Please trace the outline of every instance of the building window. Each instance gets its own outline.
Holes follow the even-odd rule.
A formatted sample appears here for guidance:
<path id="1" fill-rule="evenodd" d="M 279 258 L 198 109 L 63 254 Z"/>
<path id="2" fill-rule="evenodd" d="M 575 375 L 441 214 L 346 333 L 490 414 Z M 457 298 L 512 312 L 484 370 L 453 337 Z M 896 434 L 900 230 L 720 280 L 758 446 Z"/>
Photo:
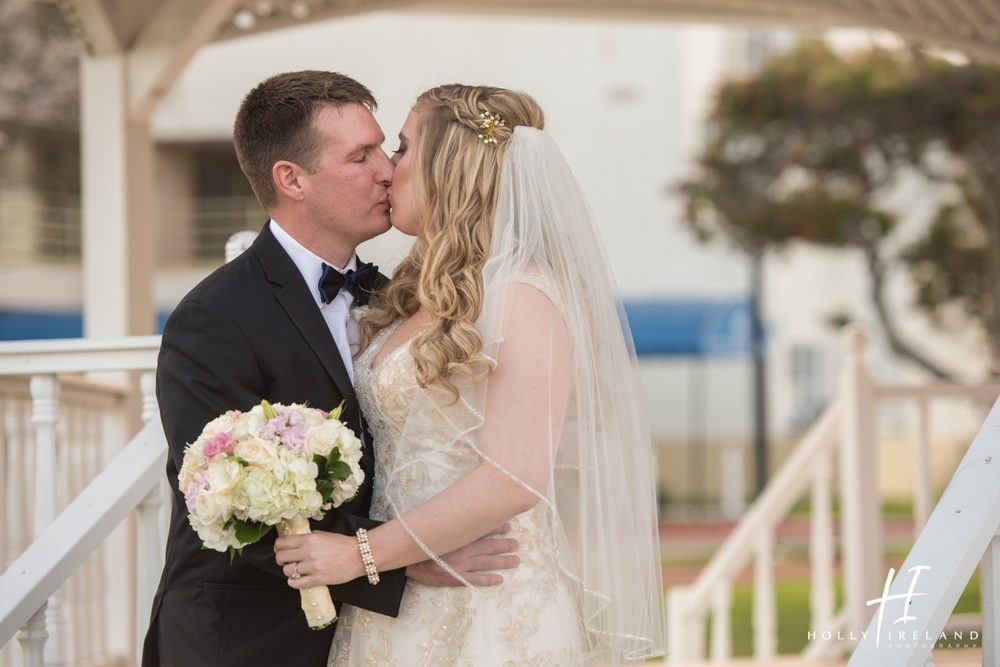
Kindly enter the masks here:
<path id="1" fill-rule="evenodd" d="M 791 429 L 796 432 L 803 432 L 808 428 L 826 405 L 828 398 L 828 385 L 826 377 L 824 358 L 822 351 L 819 347 L 810 345 L 794 345 L 791 350 L 791 379 L 793 395 L 793 405 L 791 413 Z"/>

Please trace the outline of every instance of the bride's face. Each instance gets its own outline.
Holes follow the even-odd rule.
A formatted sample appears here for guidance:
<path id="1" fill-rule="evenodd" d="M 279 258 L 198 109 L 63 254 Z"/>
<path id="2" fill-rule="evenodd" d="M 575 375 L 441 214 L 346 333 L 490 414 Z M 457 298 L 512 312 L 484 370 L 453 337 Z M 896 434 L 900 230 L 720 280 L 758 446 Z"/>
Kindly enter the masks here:
<path id="1" fill-rule="evenodd" d="M 391 185 L 387 190 L 391 209 L 390 214 L 390 222 L 397 229 L 407 235 L 417 236 L 420 226 L 420 218 L 417 209 L 411 174 L 414 161 L 412 151 L 416 144 L 419 122 L 419 113 L 415 110 L 411 110 L 399 133 L 399 148 L 395 151 L 391 160 L 395 168 Z"/>

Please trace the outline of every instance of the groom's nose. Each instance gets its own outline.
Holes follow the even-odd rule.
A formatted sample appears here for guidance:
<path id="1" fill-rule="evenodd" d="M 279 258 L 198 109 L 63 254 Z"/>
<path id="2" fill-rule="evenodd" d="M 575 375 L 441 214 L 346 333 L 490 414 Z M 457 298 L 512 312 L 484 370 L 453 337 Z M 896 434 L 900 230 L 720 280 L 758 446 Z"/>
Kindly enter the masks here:
<path id="1" fill-rule="evenodd" d="M 382 151 L 378 151 L 379 156 L 382 158 L 378 160 L 379 163 L 376 170 L 376 179 L 378 183 L 383 184 L 387 186 L 391 184 L 394 169 L 394 165 L 388 156 Z"/>

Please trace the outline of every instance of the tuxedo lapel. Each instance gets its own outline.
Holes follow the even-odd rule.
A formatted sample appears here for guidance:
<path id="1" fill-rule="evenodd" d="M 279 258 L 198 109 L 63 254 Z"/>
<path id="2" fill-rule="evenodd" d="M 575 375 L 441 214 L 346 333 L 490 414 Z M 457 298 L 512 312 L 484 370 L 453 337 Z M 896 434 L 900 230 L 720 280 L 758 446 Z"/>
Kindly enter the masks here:
<path id="1" fill-rule="evenodd" d="M 355 403 L 355 394 L 351 380 L 329 328 L 299 271 L 266 226 L 252 246 L 259 258 L 269 281 L 281 288 L 275 294 L 276 299 L 317 357 L 348 403 Z"/>

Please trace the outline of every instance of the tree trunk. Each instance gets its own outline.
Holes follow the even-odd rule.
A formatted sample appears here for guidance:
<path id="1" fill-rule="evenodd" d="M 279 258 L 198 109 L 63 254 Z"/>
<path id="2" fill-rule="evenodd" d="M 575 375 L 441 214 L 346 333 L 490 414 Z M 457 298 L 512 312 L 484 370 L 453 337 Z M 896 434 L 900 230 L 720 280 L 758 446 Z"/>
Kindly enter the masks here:
<path id="1" fill-rule="evenodd" d="M 893 353 L 918 365 L 938 379 L 947 380 L 953 379 L 952 374 L 937 365 L 918 352 L 905 341 L 898 331 L 895 320 L 889 312 L 885 297 L 885 265 L 879 256 L 877 247 L 872 244 L 864 244 L 862 248 L 866 257 L 871 278 L 871 297 L 881 324 L 885 333 Z"/>

